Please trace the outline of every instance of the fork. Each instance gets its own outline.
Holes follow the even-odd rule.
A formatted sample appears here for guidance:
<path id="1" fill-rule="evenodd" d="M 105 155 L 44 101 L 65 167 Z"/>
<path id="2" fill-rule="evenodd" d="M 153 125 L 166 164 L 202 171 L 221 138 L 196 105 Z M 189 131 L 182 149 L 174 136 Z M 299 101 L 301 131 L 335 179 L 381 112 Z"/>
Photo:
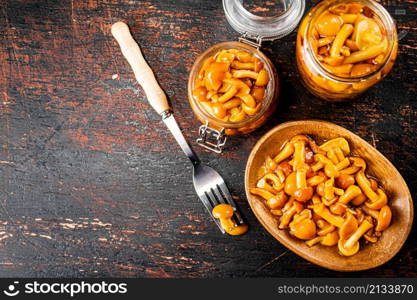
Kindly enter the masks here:
<path id="1" fill-rule="evenodd" d="M 112 34 L 119 44 L 122 52 L 132 69 L 138 82 L 144 90 L 147 97 L 148 101 L 157 113 L 161 115 L 162 119 L 172 134 L 183 151 L 190 160 L 193 165 L 193 184 L 198 196 L 221 231 L 225 232 L 218 219 L 213 216 L 212 210 L 216 205 L 225 203 L 231 205 L 234 211 L 234 216 L 236 224 L 241 225 L 245 224 L 231 195 L 222 177 L 212 168 L 201 163 L 197 156 L 185 139 L 174 117 L 172 110 L 169 105 L 165 94 L 159 85 L 152 70 L 146 62 L 138 45 L 132 37 L 127 24 L 120 22 L 113 24 L 111 30 Z"/>

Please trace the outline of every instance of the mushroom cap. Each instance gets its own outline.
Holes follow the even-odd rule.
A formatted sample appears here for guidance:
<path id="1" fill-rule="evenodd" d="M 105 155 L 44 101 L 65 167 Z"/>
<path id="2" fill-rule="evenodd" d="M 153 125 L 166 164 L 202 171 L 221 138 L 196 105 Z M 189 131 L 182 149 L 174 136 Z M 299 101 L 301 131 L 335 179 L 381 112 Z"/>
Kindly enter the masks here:
<path id="1" fill-rule="evenodd" d="M 333 246 L 337 244 L 339 239 L 339 237 L 337 231 L 334 231 L 329 233 L 322 237 L 321 244 L 325 246 Z"/>
<path id="2" fill-rule="evenodd" d="M 242 80 L 235 78 L 227 78 L 229 79 L 224 79 L 224 82 L 230 85 L 230 86 L 234 86 L 238 89 L 240 94 L 249 94 L 250 92 L 250 87 L 247 86 Z"/>
<path id="3" fill-rule="evenodd" d="M 217 205 L 213 208 L 212 213 L 215 218 L 222 219 L 227 219 L 232 217 L 234 213 L 234 210 L 232 206 L 228 204 L 221 204 Z"/>
<path id="4" fill-rule="evenodd" d="M 353 36 L 355 39 L 356 44 L 360 50 L 366 49 L 366 48 L 376 44 L 380 43 L 382 39 L 382 34 L 381 30 L 376 21 L 371 18 L 363 18 L 358 21 L 355 27 L 355 32 Z"/>
<path id="5" fill-rule="evenodd" d="M 192 92 L 194 98 L 195 98 L 199 101 L 205 101 L 206 99 L 207 92 L 208 92 L 206 88 L 202 86 L 195 88 Z"/>
<path id="6" fill-rule="evenodd" d="M 300 221 L 294 221 L 289 224 L 290 230 L 291 233 L 296 237 L 303 240 L 309 240 L 315 237 L 316 233 L 316 225 L 314 221 L 310 219 L 306 218 L 305 218 Z"/>
<path id="7" fill-rule="evenodd" d="M 375 236 L 368 233 L 367 232 L 364 236 L 363 234 L 364 239 L 369 242 L 372 243 L 373 243 L 377 242 L 378 238 Z"/>
<path id="8" fill-rule="evenodd" d="M 225 231 L 230 235 L 234 236 L 241 235 L 247 232 L 248 230 L 248 225 L 244 224 L 246 225 L 241 225 L 233 227 L 234 228 L 229 228 L 229 229 Z"/>
<path id="9" fill-rule="evenodd" d="M 255 84 L 257 85 L 255 86 L 266 86 L 269 81 L 269 74 L 267 70 L 266 69 L 262 69 L 258 74 Z"/>
<path id="10" fill-rule="evenodd" d="M 343 152 L 346 155 L 350 153 L 350 148 L 348 143 L 346 139 L 341 137 L 339 138 L 332 139 L 326 142 L 319 146 L 320 149 L 326 151 L 326 152 L 329 151 L 334 148 L 340 148 Z"/>
<path id="11" fill-rule="evenodd" d="M 305 202 L 309 200 L 313 197 L 314 191 L 312 187 L 311 186 L 307 186 L 309 187 L 306 187 L 298 189 L 295 190 L 293 195 L 296 200 L 301 202 Z"/>
<path id="12" fill-rule="evenodd" d="M 284 206 L 288 199 L 288 196 L 282 191 L 280 191 L 276 196 L 267 200 L 267 205 L 272 209 L 280 208 Z"/>
<path id="13" fill-rule="evenodd" d="M 318 22 L 317 23 L 317 29 L 320 34 L 324 36 L 334 36 L 339 32 L 341 27 L 343 24 L 343 20 L 340 16 L 333 14 L 329 12 L 324 12 L 320 17 Z"/>
<path id="14" fill-rule="evenodd" d="M 330 211 L 334 214 L 339 215 L 341 215 L 345 213 L 347 209 L 347 206 L 344 204 L 337 202 L 336 203 L 331 205 L 330 207 Z"/>

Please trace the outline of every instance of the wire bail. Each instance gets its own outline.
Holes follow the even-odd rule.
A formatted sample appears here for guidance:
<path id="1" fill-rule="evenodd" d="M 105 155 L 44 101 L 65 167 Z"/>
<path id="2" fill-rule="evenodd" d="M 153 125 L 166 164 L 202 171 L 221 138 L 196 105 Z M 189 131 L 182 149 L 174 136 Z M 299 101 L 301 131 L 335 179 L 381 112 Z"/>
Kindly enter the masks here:
<path id="1" fill-rule="evenodd" d="M 220 129 L 222 130 L 217 130 L 208 126 L 208 121 L 206 121 L 206 123 L 200 126 L 199 129 L 199 138 L 196 140 L 197 144 L 208 150 L 212 151 L 219 154 L 222 153 L 223 148 L 225 145 L 227 140 L 227 136 L 224 133 L 224 128 Z"/>

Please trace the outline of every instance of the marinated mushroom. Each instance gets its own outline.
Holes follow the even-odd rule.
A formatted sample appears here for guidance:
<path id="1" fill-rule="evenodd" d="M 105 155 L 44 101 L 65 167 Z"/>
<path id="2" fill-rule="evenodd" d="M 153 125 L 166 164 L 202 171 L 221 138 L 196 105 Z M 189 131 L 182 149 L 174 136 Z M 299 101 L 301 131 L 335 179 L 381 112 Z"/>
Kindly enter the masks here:
<path id="1" fill-rule="evenodd" d="M 332 177 L 334 178 L 339 176 L 339 171 L 337 170 L 335 165 L 332 160 L 329 159 L 329 158 L 322 154 L 316 154 L 314 157 L 316 161 L 320 162 L 320 163 L 324 164 L 324 167 L 325 173 L 328 177 Z"/>
<path id="2" fill-rule="evenodd" d="M 307 246 L 311 246 L 310 247 L 318 243 L 325 246 L 333 246 L 337 245 L 339 238 L 338 233 L 335 231 L 333 231 L 323 236 L 319 236 L 312 239 L 306 242 Z"/>
<path id="3" fill-rule="evenodd" d="M 277 163 L 279 163 L 284 160 L 291 156 L 294 152 L 294 145 L 291 143 L 286 143 L 283 149 L 274 157 L 274 161 Z"/>
<path id="4" fill-rule="evenodd" d="M 375 228 L 376 231 L 382 231 L 389 227 L 392 218 L 392 214 L 391 210 L 388 205 L 384 205 L 379 211 L 371 209 L 367 207 L 363 207 L 363 211 L 368 215 L 375 219 L 377 222 L 377 224 Z"/>
<path id="5" fill-rule="evenodd" d="M 227 233 L 230 235 L 241 235 L 247 232 L 249 226 L 245 225 L 238 225 L 232 218 L 234 214 L 234 210 L 232 206 L 228 204 L 219 204 L 214 207 L 212 213 L 214 218 L 220 219 L 220 223 L 222 227 L 225 231 Z"/>
<path id="6" fill-rule="evenodd" d="M 275 195 L 268 191 L 264 189 L 260 188 L 253 188 L 249 191 L 253 194 L 261 196 L 264 200 L 266 200 L 267 205 L 272 209 L 274 209 L 282 207 L 286 202 L 288 198 L 288 197 L 285 193 L 281 192 L 280 192 Z"/>
<path id="7" fill-rule="evenodd" d="M 322 203 L 318 203 L 313 205 L 313 209 L 315 213 L 331 224 L 335 226 L 340 228 L 343 224 L 344 222 L 344 218 L 339 216 L 333 215 L 327 207 Z"/>
<path id="8" fill-rule="evenodd" d="M 323 236 L 334 231 L 335 231 L 336 227 L 335 226 L 320 218 L 316 221 L 317 225 L 320 230 L 316 233 L 320 236 Z"/>
<path id="9" fill-rule="evenodd" d="M 313 187 L 307 185 L 306 174 L 306 170 L 304 169 L 300 169 L 296 171 L 296 188 L 293 194 L 294 198 L 298 201 L 303 202 L 310 200 L 313 195 L 314 192 Z"/>
<path id="10" fill-rule="evenodd" d="M 313 238 L 316 234 L 316 224 L 312 219 L 312 215 L 311 210 L 307 209 L 304 209 L 304 210 L 294 216 L 293 219 L 289 225 L 290 231 L 290 233 L 294 235 L 296 237 L 303 240 L 308 240 Z"/>
<path id="11" fill-rule="evenodd" d="M 369 200 L 365 202 L 365 205 L 372 209 L 379 209 L 386 205 L 388 201 L 387 197 L 384 191 L 383 190 L 378 188 L 376 192 L 372 189 L 371 183 L 367 177 L 365 175 L 363 170 L 362 170 L 358 172 L 356 176 L 356 180 L 358 184 L 362 190 Z"/>
<path id="12" fill-rule="evenodd" d="M 249 189 L 252 194 L 260 196 L 274 217 L 279 220 L 278 225 L 279 229 L 287 229 L 294 237 L 305 241 L 308 246 L 319 244 L 326 246 L 338 246 L 341 255 L 348 256 L 353 255 L 360 250 L 360 239 L 372 243 L 377 242 L 383 231 L 391 225 L 392 213 L 385 193 L 374 178 L 366 177 L 366 161 L 360 157 L 352 156 L 348 141 L 343 138 L 337 138 L 326 142 L 319 146 L 311 139 L 304 135 L 297 135 L 292 138 L 284 145 L 276 156 L 267 156 L 259 179 L 255 188 Z"/>
<path id="13" fill-rule="evenodd" d="M 345 240 L 341 238 L 338 243 L 338 247 L 341 254 L 345 256 L 349 256 L 353 255 L 357 253 L 359 249 L 359 240 L 367 231 L 373 227 L 372 223 L 365 219 L 350 237 L 346 240 Z"/>
<path id="14" fill-rule="evenodd" d="M 355 180 L 354 176 L 347 174 L 340 174 L 340 176 L 336 178 L 336 185 L 341 188 L 343 189 L 347 189 L 350 186 L 354 184 L 355 184 Z"/>
<path id="15" fill-rule="evenodd" d="M 283 212 L 283 214 L 280 220 L 281 220 L 279 226 L 280 229 L 287 228 L 290 222 L 294 215 L 298 213 L 303 210 L 303 206 L 297 201 L 292 201 L 288 207 L 284 207 Z"/>
<path id="16" fill-rule="evenodd" d="M 349 203 L 350 201 L 354 199 L 361 194 L 362 194 L 362 191 L 358 186 L 354 185 L 350 185 L 345 191 L 345 193 L 341 196 L 339 198 L 338 202 L 345 204 Z"/>
<path id="17" fill-rule="evenodd" d="M 339 235 L 341 239 L 345 240 L 349 237 L 356 231 L 358 227 L 358 223 L 355 217 L 351 213 L 347 213 L 347 216 L 344 221 L 342 226 L 340 227 L 339 231 Z"/>

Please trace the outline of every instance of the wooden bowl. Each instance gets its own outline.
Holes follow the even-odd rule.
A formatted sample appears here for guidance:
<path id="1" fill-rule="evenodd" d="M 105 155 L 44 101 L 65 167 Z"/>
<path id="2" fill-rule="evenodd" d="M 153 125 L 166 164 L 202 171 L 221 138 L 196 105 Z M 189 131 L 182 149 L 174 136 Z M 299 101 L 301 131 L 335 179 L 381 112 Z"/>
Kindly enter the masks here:
<path id="1" fill-rule="evenodd" d="M 377 150 L 361 138 L 344 128 L 329 122 L 309 120 L 307 121 L 296 121 L 284 123 L 272 129 L 261 138 L 254 147 L 248 159 L 245 175 L 245 188 L 248 201 L 257 218 L 271 235 L 288 248 L 300 256 L 314 263 L 326 268 L 339 271 L 356 271 L 370 269 L 383 264 L 389 260 L 400 250 L 407 238 L 411 229 L 413 220 L 413 205 L 411 195 L 406 183 L 396 168 Z M 340 256 L 337 246 L 329 247 L 318 245 L 308 247 L 305 242 L 291 236 L 288 231 L 278 229 L 278 221 L 269 211 L 261 197 L 250 194 L 249 190 L 257 185 L 257 172 L 268 155 L 272 157 L 276 155 L 284 143 L 296 134 L 305 134 L 311 137 L 319 144 L 327 140 L 338 137 L 345 137 L 350 145 L 352 154 L 361 156 L 367 163 L 367 174 L 376 177 L 383 187 L 389 199 L 389 203 L 393 214 L 392 222 L 389 228 L 384 231 L 381 238 L 374 244 L 361 243 L 361 247 L 358 253 L 350 257 Z"/>

